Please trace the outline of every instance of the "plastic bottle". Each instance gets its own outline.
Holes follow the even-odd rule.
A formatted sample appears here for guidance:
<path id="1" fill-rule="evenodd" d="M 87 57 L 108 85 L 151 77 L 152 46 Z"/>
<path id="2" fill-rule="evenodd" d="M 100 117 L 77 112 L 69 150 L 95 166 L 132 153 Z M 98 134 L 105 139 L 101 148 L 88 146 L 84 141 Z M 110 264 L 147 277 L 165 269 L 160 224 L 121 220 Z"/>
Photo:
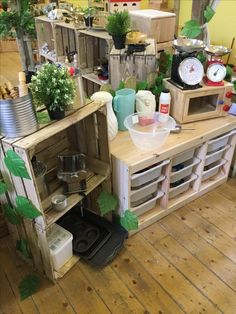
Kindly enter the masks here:
<path id="1" fill-rule="evenodd" d="M 170 103 L 171 99 L 170 93 L 168 89 L 164 89 L 161 93 L 160 95 L 159 102 L 159 121 L 162 122 L 167 122 L 169 118 L 170 107 Z"/>

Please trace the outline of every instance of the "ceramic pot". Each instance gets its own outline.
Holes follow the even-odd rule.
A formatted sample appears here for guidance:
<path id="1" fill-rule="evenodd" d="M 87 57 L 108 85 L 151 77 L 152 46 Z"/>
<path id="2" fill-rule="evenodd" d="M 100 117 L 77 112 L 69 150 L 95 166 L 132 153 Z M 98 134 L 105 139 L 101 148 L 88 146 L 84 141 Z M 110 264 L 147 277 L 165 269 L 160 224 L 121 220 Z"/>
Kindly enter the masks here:
<path id="1" fill-rule="evenodd" d="M 93 21 L 94 17 L 92 16 L 87 17 L 85 18 L 84 16 L 85 26 L 88 27 L 92 27 L 93 25 Z"/>
<path id="2" fill-rule="evenodd" d="M 114 139 L 118 132 L 118 124 L 117 119 L 113 110 L 112 106 L 112 102 L 113 98 L 111 94 L 107 92 L 103 91 L 101 91 L 94 93 L 91 97 L 91 98 L 93 101 L 101 101 L 105 103 L 106 103 L 107 115 L 108 134 L 108 137 L 110 141 L 113 139 Z"/>
<path id="3" fill-rule="evenodd" d="M 48 109 L 48 113 L 51 120 L 60 120 L 64 118 L 65 116 L 65 111 L 55 110 L 53 111 Z"/>

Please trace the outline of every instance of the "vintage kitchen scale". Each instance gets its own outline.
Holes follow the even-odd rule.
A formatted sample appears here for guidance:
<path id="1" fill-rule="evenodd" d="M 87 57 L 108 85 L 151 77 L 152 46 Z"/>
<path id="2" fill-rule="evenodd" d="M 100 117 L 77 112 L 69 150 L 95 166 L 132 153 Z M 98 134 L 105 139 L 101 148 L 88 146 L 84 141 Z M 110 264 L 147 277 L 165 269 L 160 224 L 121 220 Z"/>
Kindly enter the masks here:
<path id="1" fill-rule="evenodd" d="M 205 46 L 204 42 L 200 40 L 179 38 L 173 41 L 173 44 L 176 50 L 173 57 L 170 82 L 179 88 L 184 90 L 201 88 L 200 83 L 202 81 L 204 74 L 204 69 L 202 63 L 197 59 L 197 55 L 199 52 L 204 50 Z"/>
<path id="2" fill-rule="evenodd" d="M 204 77 L 204 83 L 209 86 L 222 86 L 224 85 L 224 81 L 223 81 L 226 75 L 226 68 L 223 63 L 222 57 L 230 53 L 231 49 L 228 48 L 223 46 L 216 46 L 210 45 L 205 48 L 206 53 L 209 55 L 209 58 L 207 66 L 206 77 Z"/>
<path id="3" fill-rule="evenodd" d="M 227 114 L 223 109 L 231 105 L 232 88 L 232 84 L 224 81 L 222 85 L 223 73 L 220 62 L 210 63 L 208 67 L 209 71 L 207 80 L 204 79 L 204 69 L 201 63 L 196 57 L 198 52 L 204 50 L 205 46 L 202 41 L 190 39 L 181 39 L 183 38 L 172 41 L 177 51 L 173 57 L 173 61 L 171 75 L 171 79 L 166 79 L 164 82 L 165 88 L 169 89 L 171 94 L 171 99 L 170 114 L 180 123 L 185 123 L 218 117 Z M 210 79 L 213 75 L 213 82 L 216 76 L 219 81 L 218 84 L 210 84 Z M 217 67 L 212 69 L 212 64 L 217 65 Z M 220 71 L 221 75 L 218 74 Z"/>

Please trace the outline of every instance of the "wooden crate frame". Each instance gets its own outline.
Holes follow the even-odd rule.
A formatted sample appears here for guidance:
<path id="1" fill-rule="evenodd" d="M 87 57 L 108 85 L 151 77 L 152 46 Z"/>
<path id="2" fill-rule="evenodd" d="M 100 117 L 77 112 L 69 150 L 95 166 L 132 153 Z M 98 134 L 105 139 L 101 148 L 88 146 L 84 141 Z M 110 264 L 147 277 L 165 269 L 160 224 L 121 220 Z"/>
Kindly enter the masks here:
<path id="1" fill-rule="evenodd" d="M 4 180 L 10 184 L 11 188 L 9 193 L 11 202 L 15 206 L 15 197 L 19 195 L 27 197 L 40 212 L 43 214 L 34 220 L 24 219 L 21 225 L 13 228 L 12 232 L 15 242 L 20 238 L 27 238 L 32 252 L 34 266 L 41 272 L 45 272 L 48 277 L 53 280 L 64 275 L 77 261 L 79 257 L 75 256 L 58 271 L 54 272 L 46 237 L 46 233 L 48 228 L 69 210 L 103 183 L 110 190 L 110 160 L 108 142 L 106 112 L 105 105 L 98 102 L 92 102 L 81 109 L 74 112 L 62 120 L 50 124 L 30 135 L 19 139 L 13 139 L 1 138 L 1 161 L 0 165 Z M 87 181 L 87 190 L 82 196 L 77 193 L 68 195 L 68 206 L 61 212 L 56 212 L 52 210 L 51 203 L 51 197 L 56 194 L 60 194 L 63 192 L 61 183 L 57 178 L 56 164 L 57 154 L 67 152 L 72 150 L 85 153 L 87 157 L 88 176 Z M 51 188 L 49 197 L 41 198 L 39 194 L 39 189 L 34 174 L 31 161 L 33 157 L 43 162 L 48 166 L 47 175 L 51 181 L 50 186 Z M 14 176 L 7 169 L 3 161 L 8 148 L 14 150 L 23 160 L 32 180 L 22 178 Z"/>

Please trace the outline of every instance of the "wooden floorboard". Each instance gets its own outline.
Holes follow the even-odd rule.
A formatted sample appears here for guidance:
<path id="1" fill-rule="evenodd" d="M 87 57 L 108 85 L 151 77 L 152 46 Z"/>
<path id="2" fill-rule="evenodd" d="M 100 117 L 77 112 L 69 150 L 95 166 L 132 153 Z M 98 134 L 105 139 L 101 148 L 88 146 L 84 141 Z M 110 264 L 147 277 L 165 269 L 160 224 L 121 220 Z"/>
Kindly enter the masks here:
<path id="1" fill-rule="evenodd" d="M 20 301 L 18 289 L 19 283 L 24 276 L 31 272 L 30 266 L 25 264 L 15 253 L 9 236 L 0 240 L 0 282 L 4 289 L 0 288 L 0 314 L 20 313 L 25 314 L 33 313 L 52 314 L 77 313 L 81 314 L 132 313 L 158 314 L 165 313 L 214 313 L 236 314 L 236 205 L 233 198 L 236 193 L 236 180 L 232 180 L 185 206 L 126 240 L 123 249 L 111 264 L 102 269 L 96 269 L 83 262 L 79 261 L 65 276 L 54 284 L 43 278 L 38 292 L 24 301 Z"/>

